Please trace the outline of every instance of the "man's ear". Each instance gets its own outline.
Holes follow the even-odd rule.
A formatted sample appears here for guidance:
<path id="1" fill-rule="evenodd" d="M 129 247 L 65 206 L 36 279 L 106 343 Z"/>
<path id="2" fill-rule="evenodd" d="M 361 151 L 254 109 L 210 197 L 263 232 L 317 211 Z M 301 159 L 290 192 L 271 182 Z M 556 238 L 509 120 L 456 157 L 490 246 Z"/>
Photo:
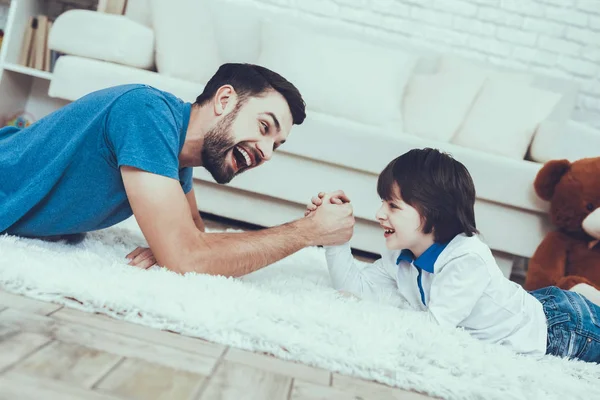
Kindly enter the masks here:
<path id="1" fill-rule="evenodd" d="M 217 91 L 214 98 L 214 109 L 215 115 L 220 115 L 224 114 L 227 109 L 228 105 L 234 101 L 236 94 L 234 88 L 230 85 L 222 85 Z"/>
<path id="2" fill-rule="evenodd" d="M 556 186 L 563 176 L 569 171 L 571 164 L 567 159 L 563 159 L 561 160 L 553 160 L 546 163 L 539 171 L 534 182 L 534 188 L 539 197 L 548 202 L 553 196 Z"/>

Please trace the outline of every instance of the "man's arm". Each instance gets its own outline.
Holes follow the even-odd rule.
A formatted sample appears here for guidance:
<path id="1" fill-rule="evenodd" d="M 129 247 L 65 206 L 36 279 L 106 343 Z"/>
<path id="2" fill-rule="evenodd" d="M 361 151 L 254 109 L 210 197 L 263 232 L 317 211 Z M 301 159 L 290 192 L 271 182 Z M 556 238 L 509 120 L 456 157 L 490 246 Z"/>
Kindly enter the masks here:
<path id="1" fill-rule="evenodd" d="M 205 232 L 205 226 L 199 212 L 196 200 L 194 189 L 192 188 L 186 195 L 193 221 L 198 230 Z"/>
<path id="2" fill-rule="evenodd" d="M 154 265 L 156 261 L 151 249 L 146 247 L 138 247 L 125 257 L 130 259 L 129 265 L 136 266 L 143 269 L 146 269 Z M 197 206 L 193 187 L 186 195 L 192 218 L 196 227 L 200 231 L 205 232 L 205 227 Z"/>
<path id="3" fill-rule="evenodd" d="M 130 167 L 121 167 L 123 180 L 129 201 L 139 225 L 156 259 L 158 264 L 179 273 L 193 272 L 230 276 L 242 276 L 275 262 L 307 246 L 318 244 L 330 245 L 343 243 L 349 240 L 353 227 L 351 206 L 340 206 L 334 213 L 318 214 L 280 226 L 258 231 L 239 233 L 206 233 L 198 230 L 189 217 L 190 209 L 178 181 Z"/>

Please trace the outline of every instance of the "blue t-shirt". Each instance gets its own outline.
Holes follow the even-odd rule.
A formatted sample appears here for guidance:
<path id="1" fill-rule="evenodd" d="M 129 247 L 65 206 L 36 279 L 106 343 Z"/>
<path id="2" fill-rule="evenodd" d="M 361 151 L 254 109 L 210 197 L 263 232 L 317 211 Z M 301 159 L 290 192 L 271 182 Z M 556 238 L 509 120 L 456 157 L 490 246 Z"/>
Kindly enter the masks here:
<path id="1" fill-rule="evenodd" d="M 79 233 L 105 228 L 122 221 L 133 214 L 127 197 L 119 167 L 125 165 L 179 180 L 185 194 L 192 188 L 192 167 L 180 168 L 178 157 L 183 146 L 190 116 L 191 105 L 170 94 L 145 85 L 123 85 L 98 91 L 85 96 L 38 121 L 25 129 L 7 127 L 0 129 L 0 233 L 24 236 L 44 236 Z"/>

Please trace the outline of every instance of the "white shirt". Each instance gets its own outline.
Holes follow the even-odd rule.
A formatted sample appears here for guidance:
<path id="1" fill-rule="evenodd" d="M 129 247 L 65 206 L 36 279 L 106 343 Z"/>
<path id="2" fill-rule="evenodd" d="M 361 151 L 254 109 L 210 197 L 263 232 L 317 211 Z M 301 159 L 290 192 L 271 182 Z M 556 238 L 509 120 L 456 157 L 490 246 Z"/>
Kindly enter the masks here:
<path id="1" fill-rule="evenodd" d="M 336 289 L 350 292 L 362 298 L 380 298 L 382 292 L 397 291 L 415 308 L 427 312 L 431 319 L 442 325 L 461 327 L 478 339 L 507 346 L 519 353 L 541 357 L 546 353 L 547 325 L 542 304 L 519 285 L 505 278 L 498 266 L 489 248 L 476 236 L 468 237 L 462 233 L 446 245 L 434 244 L 417 259 L 412 261 L 412 253 L 405 251 L 387 251 L 373 264 L 361 263 L 352 256 L 349 244 L 325 248 L 327 261 L 333 285 Z"/>

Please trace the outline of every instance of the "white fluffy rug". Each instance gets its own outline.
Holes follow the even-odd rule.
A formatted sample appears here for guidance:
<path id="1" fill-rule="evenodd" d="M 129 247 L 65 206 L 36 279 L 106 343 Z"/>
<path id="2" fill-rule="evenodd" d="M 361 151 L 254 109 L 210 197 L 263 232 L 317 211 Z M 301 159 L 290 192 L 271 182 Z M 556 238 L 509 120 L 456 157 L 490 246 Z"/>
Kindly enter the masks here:
<path id="1" fill-rule="evenodd" d="M 480 343 L 461 330 L 444 330 L 432 325 L 415 311 L 343 297 L 331 288 L 322 249 L 306 249 L 271 266 L 241 279 L 195 275 L 180 276 L 163 269 L 141 270 L 126 265 L 124 256 L 138 245 L 145 244 L 141 234 L 129 224 L 93 233 L 77 246 L 0 236 L 0 286 L 6 290 L 71 306 L 79 306 L 64 297 L 73 297 L 84 303 L 83 309 L 108 314 L 118 318 L 162 329 L 166 329 L 245 349 L 271 353 L 279 357 L 449 399 L 600 399 L 600 365 L 566 360 L 548 356 L 541 360 L 515 355 L 503 347 Z"/>

